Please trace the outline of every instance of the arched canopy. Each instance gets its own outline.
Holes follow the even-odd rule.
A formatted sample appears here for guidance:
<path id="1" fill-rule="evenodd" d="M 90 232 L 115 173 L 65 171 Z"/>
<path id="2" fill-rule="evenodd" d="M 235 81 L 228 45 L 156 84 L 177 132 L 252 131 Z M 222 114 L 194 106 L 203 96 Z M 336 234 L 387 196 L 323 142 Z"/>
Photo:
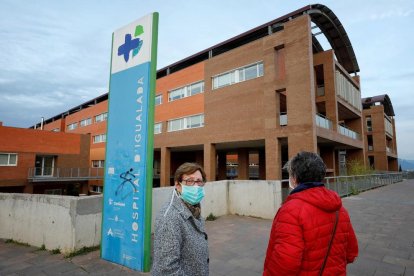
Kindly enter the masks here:
<path id="1" fill-rule="evenodd" d="M 377 103 L 383 105 L 384 107 L 384 112 L 389 116 L 395 116 L 392 104 L 390 99 L 388 95 L 386 94 L 382 95 L 380 95 L 372 97 L 369 97 L 361 99 L 363 108 L 366 109 L 370 108 L 372 106 L 376 105 Z"/>

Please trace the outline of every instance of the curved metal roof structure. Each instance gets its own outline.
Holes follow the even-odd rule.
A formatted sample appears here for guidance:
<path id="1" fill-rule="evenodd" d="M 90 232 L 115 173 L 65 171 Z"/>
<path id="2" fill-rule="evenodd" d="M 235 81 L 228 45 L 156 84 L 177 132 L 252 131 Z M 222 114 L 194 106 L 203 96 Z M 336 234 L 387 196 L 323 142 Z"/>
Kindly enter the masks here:
<path id="1" fill-rule="evenodd" d="M 355 73 L 360 71 L 356 57 L 352 45 L 346 32 L 343 26 L 340 21 L 332 11 L 327 7 L 320 4 L 310 5 L 310 8 L 307 12 L 311 17 L 313 21 L 325 35 L 331 45 L 333 50 L 334 50 L 339 63 L 350 73 Z"/>
<path id="2" fill-rule="evenodd" d="M 319 4 L 312 4 L 304 7 L 264 24 L 202 51 L 188 57 L 182 60 L 165 67 L 157 71 L 157 77 L 159 78 L 192 65 L 223 53 L 266 36 L 283 29 L 283 24 L 297 17 L 307 14 L 311 17 L 311 19 L 326 37 L 335 53 L 339 63 L 343 66 L 348 73 L 356 73 L 360 71 L 358 64 L 352 45 L 346 32 L 342 24 L 335 14 L 326 6 Z M 323 50 L 320 44 L 314 35 L 312 38 L 314 52 L 319 52 Z"/>
<path id="3" fill-rule="evenodd" d="M 362 98 L 361 100 L 363 108 L 366 109 L 370 108 L 372 106 L 376 105 L 376 103 L 378 103 L 384 106 L 384 112 L 389 116 L 395 116 L 395 115 L 391 101 L 388 95 L 386 94 L 382 95 L 380 95 L 372 97 Z"/>

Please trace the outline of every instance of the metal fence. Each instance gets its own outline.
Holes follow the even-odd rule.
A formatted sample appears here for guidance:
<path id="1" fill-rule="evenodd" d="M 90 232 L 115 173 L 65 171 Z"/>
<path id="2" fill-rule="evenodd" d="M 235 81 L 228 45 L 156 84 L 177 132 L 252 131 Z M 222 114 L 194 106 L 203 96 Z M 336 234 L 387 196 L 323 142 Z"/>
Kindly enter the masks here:
<path id="1" fill-rule="evenodd" d="M 403 173 L 389 173 L 385 174 L 381 174 L 361 175 L 349 176 L 327 177 L 325 179 L 325 186 L 329 189 L 336 191 L 341 197 L 358 194 L 363 191 L 391 184 L 402 181 L 403 177 Z"/>
<path id="2" fill-rule="evenodd" d="M 39 181 L 53 181 L 58 180 L 62 181 L 67 180 L 80 180 L 99 179 L 103 179 L 103 168 L 67 168 L 45 167 L 37 167 L 33 168 L 29 168 L 28 173 L 28 179 L 34 182 Z"/>
<path id="3" fill-rule="evenodd" d="M 353 195 L 355 195 L 361 192 L 371 189 L 391 184 L 402 181 L 405 178 L 409 178 L 414 175 L 400 172 L 398 173 L 388 173 L 365 175 L 346 176 L 330 177 L 326 177 L 324 181 L 325 187 L 338 193 L 342 197 Z M 289 187 L 288 180 L 282 180 L 282 192 L 283 202 L 289 194 Z"/>

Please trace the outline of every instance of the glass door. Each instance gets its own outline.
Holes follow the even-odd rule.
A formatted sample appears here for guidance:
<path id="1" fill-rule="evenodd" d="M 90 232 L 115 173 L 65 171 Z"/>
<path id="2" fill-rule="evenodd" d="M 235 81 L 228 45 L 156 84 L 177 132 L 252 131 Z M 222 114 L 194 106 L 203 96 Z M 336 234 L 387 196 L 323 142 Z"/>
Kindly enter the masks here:
<path id="1" fill-rule="evenodd" d="M 53 176 L 54 169 L 55 157 L 53 156 L 36 156 L 35 167 L 35 176 Z"/>

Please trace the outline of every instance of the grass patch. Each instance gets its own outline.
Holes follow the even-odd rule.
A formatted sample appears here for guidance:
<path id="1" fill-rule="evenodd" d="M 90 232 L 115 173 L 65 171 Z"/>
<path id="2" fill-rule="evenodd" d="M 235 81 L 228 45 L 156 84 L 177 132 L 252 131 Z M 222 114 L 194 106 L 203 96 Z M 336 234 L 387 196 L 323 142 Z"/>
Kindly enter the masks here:
<path id="1" fill-rule="evenodd" d="M 99 249 L 100 248 L 99 244 L 98 246 L 88 247 L 84 247 L 78 250 L 68 254 L 69 255 L 65 255 L 65 258 L 70 258 L 80 255 L 88 254 L 86 253 L 92 252 Z"/>
<path id="2" fill-rule="evenodd" d="M 24 243 L 16 241 L 12 239 L 8 239 L 4 241 L 6 242 L 4 243 L 12 243 L 18 245 L 29 247 L 31 246 L 27 243 Z"/>
<path id="3" fill-rule="evenodd" d="M 217 217 L 212 213 L 210 213 L 206 218 L 207 221 L 213 221 L 217 219 Z"/>
<path id="4" fill-rule="evenodd" d="M 356 187 L 352 186 L 351 185 L 350 191 L 351 195 L 358 195 L 360 192 Z"/>
<path id="5" fill-rule="evenodd" d="M 57 249 L 54 249 L 50 251 L 52 255 L 53 254 L 60 254 L 61 252 L 59 248 L 55 248 Z"/>

